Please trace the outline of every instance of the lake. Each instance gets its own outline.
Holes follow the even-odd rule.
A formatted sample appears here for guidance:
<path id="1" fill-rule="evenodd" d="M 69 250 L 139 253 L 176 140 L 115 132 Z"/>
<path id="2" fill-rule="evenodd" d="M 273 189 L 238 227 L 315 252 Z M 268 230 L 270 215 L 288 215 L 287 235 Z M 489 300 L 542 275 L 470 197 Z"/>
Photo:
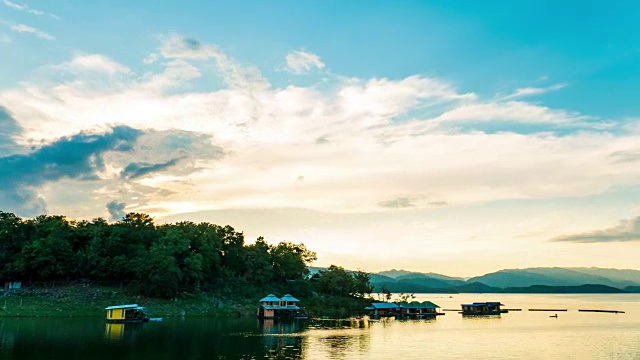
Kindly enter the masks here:
<path id="1" fill-rule="evenodd" d="M 489 317 L 464 317 L 456 312 L 449 312 L 432 320 L 428 320 L 328 323 L 259 321 L 255 319 L 171 318 L 159 323 L 131 324 L 105 324 L 103 318 L 26 318 L 22 319 L 0 318 L 0 359 L 32 359 L 262 359 L 412 359 L 435 358 L 468 359 L 640 359 L 640 294 L 573 295 L 503 294 L 418 294 L 416 301 L 430 300 L 446 309 L 459 308 L 461 303 L 480 301 L 501 301 L 508 308 L 520 308 L 524 311 Z M 558 312 L 558 318 L 548 317 L 556 313 L 525 311 L 530 308 L 565 308 L 568 312 Z M 623 310 L 626 314 L 582 313 L 577 309 L 602 309 Z M 153 309 L 148 309 L 152 316 L 162 316 L 153 313 Z"/>

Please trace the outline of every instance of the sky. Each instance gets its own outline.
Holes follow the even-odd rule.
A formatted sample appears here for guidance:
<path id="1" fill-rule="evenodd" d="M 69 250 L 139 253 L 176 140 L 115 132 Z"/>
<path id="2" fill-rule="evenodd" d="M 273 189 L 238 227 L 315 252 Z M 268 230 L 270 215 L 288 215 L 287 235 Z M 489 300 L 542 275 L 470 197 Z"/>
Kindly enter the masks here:
<path id="1" fill-rule="evenodd" d="M 189 221 L 232 225 L 251 242 L 261 235 L 269 242 L 301 242 L 318 254 L 317 266 L 337 265 L 374 272 L 393 268 L 469 277 L 501 269 L 552 266 L 588 266 L 637 269 L 640 255 L 640 100 L 640 1 L 354 1 L 163 1 L 0 0 L 0 210 L 29 218 L 42 214 L 61 214 L 73 219 L 105 218 L 115 222 L 128 212 L 147 212 L 159 223 Z"/>

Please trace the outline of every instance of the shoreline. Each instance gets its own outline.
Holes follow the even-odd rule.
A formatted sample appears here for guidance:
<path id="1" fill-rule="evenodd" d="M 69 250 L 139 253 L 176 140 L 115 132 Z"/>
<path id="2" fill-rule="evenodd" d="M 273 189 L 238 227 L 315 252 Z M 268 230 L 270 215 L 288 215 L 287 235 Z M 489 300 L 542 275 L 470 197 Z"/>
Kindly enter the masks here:
<path id="1" fill-rule="evenodd" d="M 187 294 L 172 299 L 152 298 L 134 294 L 125 288 L 116 288 L 93 286 L 65 286 L 57 288 L 27 288 L 0 294 L 0 318 L 56 318 L 75 317 L 98 318 L 105 316 L 105 307 L 115 305 L 135 303 L 146 308 L 147 315 L 152 317 L 178 318 L 183 317 L 236 318 L 255 317 L 258 306 L 257 299 L 253 299 L 208 293 Z M 361 309 L 375 299 L 333 298 L 316 297 L 301 300 L 309 315 L 321 316 L 326 315 L 342 317 L 352 315 L 361 315 Z M 638 295 L 633 293 L 535 293 L 539 295 Z M 526 295 L 521 293 L 494 293 L 498 295 Z M 414 293 L 418 295 L 429 295 L 434 293 Z M 455 294 L 443 294 L 451 296 Z"/>
<path id="2" fill-rule="evenodd" d="M 144 307 L 148 317 L 191 317 L 244 318 L 257 316 L 258 299 L 201 292 L 168 299 L 147 297 L 135 294 L 130 289 L 93 286 L 66 286 L 55 288 L 25 288 L 0 294 L 0 318 L 73 317 L 93 317 L 97 318 L 106 316 L 105 307 L 124 304 L 138 304 Z M 372 300 L 347 297 L 315 296 L 311 298 L 301 298 L 306 314 L 319 316 L 327 315 L 331 316 L 360 315 Z"/>

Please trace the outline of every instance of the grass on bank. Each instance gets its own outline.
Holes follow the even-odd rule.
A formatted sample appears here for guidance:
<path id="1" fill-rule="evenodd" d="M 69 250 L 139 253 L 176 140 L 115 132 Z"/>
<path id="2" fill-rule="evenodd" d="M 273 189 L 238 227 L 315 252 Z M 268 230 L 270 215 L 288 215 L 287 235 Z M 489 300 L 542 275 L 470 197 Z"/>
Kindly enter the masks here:
<path id="1" fill-rule="evenodd" d="M 224 299 L 207 293 L 188 295 L 173 299 L 148 298 L 140 295 L 134 295 L 121 288 L 95 287 L 78 287 L 70 286 L 52 289 L 23 289 L 0 297 L 0 317 L 44 317 L 89 316 L 104 317 L 106 306 L 125 304 L 138 304 L 145 307 L 148 315 L 152 317 L 189 316 L 245 316 L 256 313 L 256 304 L 249 299 Z"/>
<path id="2" fill-rule="evenodd" d="M 209 293 L 186 294 L 172 299 L 149 298 L 129 292 L 126 288 L 114 287 L 79 286 L 66 286 L 53 288 L 27 288 L 16 291 L 0 293 L 0 317 L 104 317 L 106 306 L 125 304 L 138 304 L 146 308 L 146 313 L 151 317 L 200 316 L 227 317 L 235 317 L 256 316 L 259 297 L 253 298 L 222 296 Z M 365 306 L 370 305 L 371 299 L 328 296 L 313 296 L 308 298 L 301 298 L 301 305 L 305 313 L 315 317 L 328 316 L 334 318 L 344 318 L 362 314 Z"/>

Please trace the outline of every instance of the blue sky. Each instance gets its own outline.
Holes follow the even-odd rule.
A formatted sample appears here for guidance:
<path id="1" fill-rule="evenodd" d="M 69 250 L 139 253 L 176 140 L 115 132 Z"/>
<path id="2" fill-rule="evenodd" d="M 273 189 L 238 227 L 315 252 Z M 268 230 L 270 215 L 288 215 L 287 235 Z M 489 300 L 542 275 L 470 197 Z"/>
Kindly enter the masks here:
<path id="1" fill-rule="evenodd" d="M 318 251 L 321 265 L 337 262 L 374 271 L 406 264 L 414 269 L 463 275 L 506 267 L 541 266 L 586 266 L 637 267 L 630 254 L 639 254 L 640 109 L 637 100 L 640 77 L 640 3 L 633 1 L 256 1 L 206 2 L 108 1 L 0 1 L 0 6 L 0 103 L 0 163 L 10 164 L 0 171 L 0 209 L 31 217 L 39 212 L 62 213 L 77 218 L 118 215 L 123 211 L 143 211 L 169 222 L 184 219 L 231 223 L 251 237 L 264 234 L 268 239 L 302 241 Z M 370 244 L 401 241 L 390 259 L 379 255 Z M 76 146 L 82 150 L 64 161 L 59 155 Z M 100 137 L 101 148 L 86 144 Z M 493 259 L 489 264 L 478 260 L 478 254 Z M 420 248 L 412 256 L 400 249 Z M 122 132 L 138 135 L 119 139 Z"/>
<path id="2" fill-rule="evenodd" d="M 486 2 L 468 1 L 444 2 L 412 1 L 395 2 L 385 1 L 328 1 L 306 2 L 295 1 L 181 2 L 117 1 L 88 4 L 78 1 L 33 2 L 30 7 L 44 10 L 61 18 L 57 20 L 49 16 L 38 16 L 6 7 L 0 10 L 1 19 L 11 24 L 27 22 L 55 36 L 57 41 L 45 45 L 35 39 L 21 39 L 11 47 L 8 63 L 0 69 L 2 77 L 10 82 L 18 81 L 35 67 L 56 60 L 61 61 L 74 51 L 107 52 L 116 59 L 130 66 L 139 65 L 139 57 L 152 50 L 156 35 L 175 32 L 219 45 L 232 57 L 270 71 L 281 56 L 292 48 L 305 48 L 320 54 L 336 73 L 362 77 L 382 76 L 396 78 L 418 73 L 443 76 L 464 88 L 482 94 L 508 93 L 515 87 L 538 84 L 541 77 L 574 85 L 557 94 L 542 98 L 547 104 L 602 116 L 634 116 L 633 98 L 635 85 L 639 81 L 640 32 L 634 24 L 640 5 L 634 1 L 490 1 Z M 615 97 L 602 96 L 603 91 L 617 93 Z"/>

